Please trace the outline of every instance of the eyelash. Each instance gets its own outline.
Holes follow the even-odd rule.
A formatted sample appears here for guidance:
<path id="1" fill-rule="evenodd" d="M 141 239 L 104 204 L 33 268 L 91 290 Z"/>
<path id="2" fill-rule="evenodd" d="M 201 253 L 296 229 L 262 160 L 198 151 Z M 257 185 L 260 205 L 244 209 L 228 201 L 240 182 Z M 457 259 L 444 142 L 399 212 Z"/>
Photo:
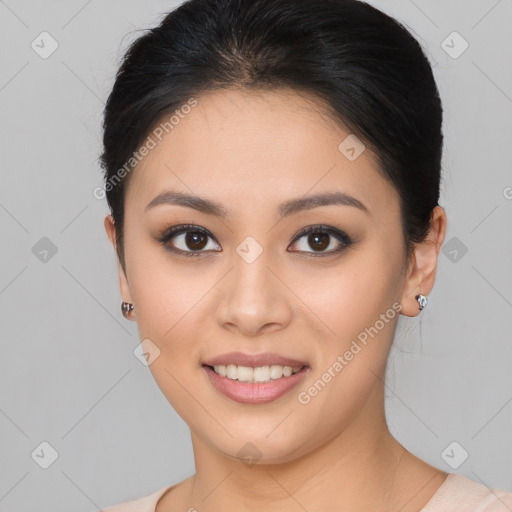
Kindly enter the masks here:
<path id="1" fill-rule="evenodd" d="M 343 244 L 340 248 L 325 252 L 305 251 L 292 251 L 290 252 L 305 253 L 313 257 L 324 256 L 340 253 L 353 243 L 352 239 L 344 232 L 336 228 L 322 224 L 304 227 L 292 240 L 291 243 L 294 243 L 305 235 L 319 233 L 325 233 L 332 236 Z M 207 236 L 215 240 L 213 236 L 205 229 L 195 225 L 186 224 L 173 226 L 157 239 L 163 245 L 165 249 L 177 254 L 187 256 L 200 256 L 204 251 L 185 251 L 173 247 L 167 244 L 173 237 L 186 232 L 197 232 Z"/>

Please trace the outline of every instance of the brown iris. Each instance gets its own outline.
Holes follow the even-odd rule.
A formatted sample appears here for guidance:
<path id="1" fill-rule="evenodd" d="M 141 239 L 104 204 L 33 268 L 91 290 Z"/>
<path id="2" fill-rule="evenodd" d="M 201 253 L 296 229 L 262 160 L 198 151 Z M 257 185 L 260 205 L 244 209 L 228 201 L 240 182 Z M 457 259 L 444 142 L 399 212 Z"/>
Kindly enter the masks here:
<path id="1" fill-rule="evenodd" d="M 329 239 L 330 235 L 326 233 L 311 233 L 308 237 L 308 243 L 312 246 L 310 247 L 320 250 L 322 250 L 329 246 Z"/>
<path id="2" fill-rule="evenodd" d="M 189 231 L 186 233 L 185 240 L 186 246 L 193 250 L 200 250 L 206 246 L 207 240 L 207 235 L 198 231 Z"/>

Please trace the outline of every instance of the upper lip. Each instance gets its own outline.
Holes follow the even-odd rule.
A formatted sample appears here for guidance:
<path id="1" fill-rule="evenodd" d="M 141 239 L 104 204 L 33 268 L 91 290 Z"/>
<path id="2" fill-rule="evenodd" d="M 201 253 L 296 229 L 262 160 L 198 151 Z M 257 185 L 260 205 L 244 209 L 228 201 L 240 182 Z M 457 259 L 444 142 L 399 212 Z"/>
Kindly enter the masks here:
<path id="1" fill-rule="evenodd" d="M 293 368 L 307 366 L 306 362 L 274 353 L 269 353 L 249 354 L 241 352 L 230 352 L 213 357 L 203 361 L 203 365 L 213 366 L 218 365 L 230 365 L 254 367 L 275 365 L 290 366 Z"/>

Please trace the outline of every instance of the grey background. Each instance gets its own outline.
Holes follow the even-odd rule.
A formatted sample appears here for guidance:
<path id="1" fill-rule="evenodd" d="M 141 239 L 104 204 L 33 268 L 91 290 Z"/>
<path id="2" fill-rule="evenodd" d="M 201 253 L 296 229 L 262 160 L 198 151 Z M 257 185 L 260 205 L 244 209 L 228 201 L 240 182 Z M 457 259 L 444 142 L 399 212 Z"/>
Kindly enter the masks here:
<path id="1" fill-rule="evenodd" d="M 149 370 L 132 353 L 139 342 L 136 325 L 122 318 L 115 257 L 102 225 L 107 203 L 94 197 L 92 191 L 103 183 L 97 160 L 101 147 L 101 113 L 124 49 L 143 29 L 153 26 L 178 3 L 169 1 L 37 1 L 0 0 L 0 31 L 1 45 L 0 104 L 2 153 L 0 199 L 0 314 L 2 345 L 0 367 L 0 512 L 92 510 L 147 494 L 182 480 L 195 471 L 188 428 L 155 385 Z M 391 432 L 411 451 L 438 468 L 459 473 L 489 486 L 512 490 L 512 173 L 511 169 L 512 115 L 512 0 L 446 1 L 395 0 L 369 2 L 404 22 L 429 52 L 445 109 L 442 202 L 450 221 L 429 306 L 417 318 L 401 318 L 388 369 L 386 408 Z M 455 30 L 469 43 L 469 48 L 455 60 L 440 45 Z M 30 45 L 46 30 L 60 46 L 45 60 Z M 59 455 L 47 470 L 38 465 L 51 452 L 39 444 L 47 441 Z M 447 463 L 460 462 L 464 448 L 470 456 L 455 468 Z M 48 238 L 58 252 L 41 253 L 49 246 Z M 456 51 L 461 45 L 447 41 Z"/>

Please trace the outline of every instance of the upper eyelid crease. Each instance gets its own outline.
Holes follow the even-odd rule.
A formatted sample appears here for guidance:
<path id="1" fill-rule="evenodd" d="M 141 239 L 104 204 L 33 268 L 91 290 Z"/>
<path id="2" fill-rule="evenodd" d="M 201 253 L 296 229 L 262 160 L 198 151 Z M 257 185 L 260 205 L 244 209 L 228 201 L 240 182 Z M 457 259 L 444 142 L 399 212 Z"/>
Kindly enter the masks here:
<path id="1" fill-rule="evenodd" d="M 206 228 L 193 224 L 183 224 L 181 225 L 176 225 L 166 230 L 160 239 L 172 237 L 188 232 L 199 232 L 208 236 L 214 240 L 216 240 L 215 236 Z M 313 224 L 306 226 L 297 232 L 293 240 L 313 232 L 320 232 L 327 233 L 333 236 L 342 235 L 349 237 L 349 235 L 339 228 L 320 223 L 321 224 Z"/>
<path id="2" fill-rule="evenodd" d="M 333 205 L 340 205 L 351 206 L 359 209 L 369 215 L 371 214 L 368 208 L 357 199 L 347 194 L 339 192 L 327 192 L 286 201 L 279 206 L 277 210 L 277 215 L 280 220 L 290 215 L 306 210 L 322 206 Z M 145 212 L 159 205 L 165 204 L 169 204 L 187 207 L 197 210 L 203 213 L 223 218 L 229 217 L 230 213 L 220 204 L 198 196 L 176 191 L 166 191 L 155 197 L 145 208 Z"/>
<path id="3" fill-rule="evenodd" d="M 354 243 L 354 239 L 344 231 L 338 228 L 324 224 L 314 224 L 302 228 L 294 237 L 290 242 L 295 242 L 307 235 L 316 232 L 326 233 L 334 238 L 346 248 Z M 175 237 L 188 232 L 200 232 L 218 243 L 215 237 L 205 228 L 192 224 L 185 224 L 181 225 L 175 225 L 165 232 L 162 236 L 158 238 L 159 242 L 165 245 Z M 172 252 L 178 252 L 186 255 L 190 255 L 194 254 L 199 255 L 205 251 L 184 251 L 175 247 Z M 334 254 L 340 251 L 338 249 L 324 252 L 318 252 L 317 256 Z M 310 251 L 298 251 L 308 253 Z"/>

